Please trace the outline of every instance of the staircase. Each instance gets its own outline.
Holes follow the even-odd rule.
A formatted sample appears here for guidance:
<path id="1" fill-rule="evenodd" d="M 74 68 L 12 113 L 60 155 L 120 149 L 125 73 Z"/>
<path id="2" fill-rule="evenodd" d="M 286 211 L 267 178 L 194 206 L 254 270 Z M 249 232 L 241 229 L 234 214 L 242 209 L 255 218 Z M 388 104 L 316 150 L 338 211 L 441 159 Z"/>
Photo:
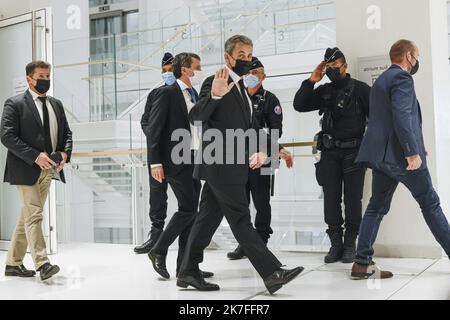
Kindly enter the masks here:
<path id="1" fill-rule="evenodd" d="M 82 161 L 77 160 L 76 164 L 71 165 L 75 169 L 78 176 L 85 180 L 95 193 L 100 196 L 103 195 L 110 197 L 115 197 L 129 199 L 131 196 L 132 177 L 130 171 L 123 164 L 125 159 L 121 159 L 120 157 L 98 157 L 94 158 L 88 158 Z"/>

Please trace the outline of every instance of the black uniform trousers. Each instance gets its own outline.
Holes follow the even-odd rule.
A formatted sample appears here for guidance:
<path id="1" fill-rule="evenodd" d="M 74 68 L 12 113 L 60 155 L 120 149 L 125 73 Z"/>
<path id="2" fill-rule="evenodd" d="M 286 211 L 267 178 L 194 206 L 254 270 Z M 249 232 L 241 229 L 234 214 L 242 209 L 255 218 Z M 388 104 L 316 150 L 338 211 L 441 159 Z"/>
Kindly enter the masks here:
<path id="1" fill-rule="evenodd" d="M 191 275 L 198 275 L 199 271 L 198 264 L 203 261 L 203 251 L 209 244 L 214 234 L 225 216 L 236 239 L 243 249 L 252 264 L 256 270 L 263 279 L 269 276 L 281 267 L 282 264 L 277 259 L 268 249 L 252 225 L 251 220 L 246 189 L 246 184 L 237 185 L 213 184 L 207 181 L 203 188 L 200 204 L 199 213 L 195 221 L 189 236 L 188 244 L 180 271 L 180 275 L 186 276 Z"/>
<path id="2" fill-rule="evenodd" d="M 270 203 L 271 191 L 271 175 L 261 175 L 261 169 L 250 170 L 249 175 L 249 180 L 247 186 L 247 194 L 250 204 L 250 199 L 251 199 L 256 210 L 255 225 L 256 230 L 265 244 L 267 244 L 270 236 L 273 232 L 271 228 L 271 207 Z"/>
<path id="3" fill-rule="evenodd" d="M 358 233 L 362 217 L 362 202 L 364 182 L 366 169 L 360 164 L 354 163 L 358 153 L 358 148 L 348 149 L 336 149 L 323 150 L 321 154 L 321 158 L 320 162 L 316 164 L 316 174 L 319 185 L 323 186 L 324 198 L 324 210 L 325 222 L 328 226 L 330 232 L 342 232 L 342 227 L 345 221 L 346 232 Z M 345 214 L 345 220 L 342 215 L 342 208 L 341 206 L 343 193 L 344 194 Z"/>
<path id="4" fill-rule="evenodd" d="M 193 165 L 184 165 L 184 168 L 174 176 L 166 176 L 167 183 L 169 184 L 174 193 L 178 203 L 178 210 L 173 216 L 158 240 L 153 249 L 154 253 L 166 256 L 170 246 L 176 239 L 178 236 L 178 247 L 177 272 L 180 268 L 190 231 L 198 210 L 198 204 L 201 187 L 201 181 L 192 179 Z"/>

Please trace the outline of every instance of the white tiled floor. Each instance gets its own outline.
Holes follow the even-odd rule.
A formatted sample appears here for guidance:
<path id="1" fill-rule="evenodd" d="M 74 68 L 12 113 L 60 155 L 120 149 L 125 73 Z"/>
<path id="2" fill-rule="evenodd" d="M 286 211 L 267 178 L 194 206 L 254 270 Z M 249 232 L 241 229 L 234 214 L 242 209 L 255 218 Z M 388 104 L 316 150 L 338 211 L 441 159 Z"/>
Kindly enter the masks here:
<path id="1" fill-rule="evenodd" d="M 151 299 L 204 300 L 231 300 L 250 299 L 254 300 L 275 299 L 297 300 L 304 299 L 450 299 L 450 262 L 447 258 L 439 260 L 415 259 L 396 259 L 380 258 L 376 259 L 377 264 L 383 268 L 394 272 L 394 279 L 379 281 L 355 281 L 349 280 L 350 265 L 338 264 L 324 265 L 322 254 L 278 252 L 277 256 L 288 268 L 303 265 L 305 269 L 301 276 L 280 290 L 275 296 L 271 296 L 266 292 L 262 281 L 251 266 L 248 260 L 227 261 L 225 251 L 207 251 L 202 269 L 215 272 L 216 277 L 210 280 L 221 285 L 221 291 L 204 293 L 188 289 L 184 290 L 178 288 L 174 277 L 168 281 L 161 280 L 153 270 L 146 255 L 133 255 L 132 246 L 120 245 L 82 244 L 60 245 L 59 254 L 51 257 L 52 263 L 59 264 L 62 269 L 61 273 L 53 279 L 42 283 L 38 277 L 31 279 L 4 278 L 3 269 L 6 253 L 0 252 L 1 273 L 0 278 L 0 299 Z M 167 263 L 170 272 L 174 273 L 176 252 L 170 251 Z M 32 267 L 31 258 L 27 256 L 25 263 L 28 267 Z"/>

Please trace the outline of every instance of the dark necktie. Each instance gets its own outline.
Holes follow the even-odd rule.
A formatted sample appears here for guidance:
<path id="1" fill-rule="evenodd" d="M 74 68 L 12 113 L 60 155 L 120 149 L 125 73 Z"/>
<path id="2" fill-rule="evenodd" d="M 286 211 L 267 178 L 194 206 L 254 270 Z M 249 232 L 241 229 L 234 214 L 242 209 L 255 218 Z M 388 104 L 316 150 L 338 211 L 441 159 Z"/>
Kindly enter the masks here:
<path id="1" fill-rule="evenodd" d="M 45 97 L 38 97 L 38 99 L 42 102 L 43 110 L 43 122 L 44 134 L 45 146 L 45 150 L 49 155 L 53 153 L 53 148 L 51 138 L 50 129 L 50 125 L 49 114 L 48 109 L 46 103 L 47 98 Z"/>
<path id="2" fill-rule="evenodd" d="M 187 90 L 191 98 L 191 102 L 195 104 L 196 102 L 197 104 L 198 96 L 196 92 L 193 88 L 187 88 Z"/>
<path id="3" fill-rule="evenodd" d="M 249 102 L 247 98 L 246 91 L 246 90 L 243 79 L 242 78 L 239 82 L 239 86 L 240 88 L 241 94 L 245 107 L 245 111 L 248 123 L 249 122 L 251 121 L 251 111 Z"/>

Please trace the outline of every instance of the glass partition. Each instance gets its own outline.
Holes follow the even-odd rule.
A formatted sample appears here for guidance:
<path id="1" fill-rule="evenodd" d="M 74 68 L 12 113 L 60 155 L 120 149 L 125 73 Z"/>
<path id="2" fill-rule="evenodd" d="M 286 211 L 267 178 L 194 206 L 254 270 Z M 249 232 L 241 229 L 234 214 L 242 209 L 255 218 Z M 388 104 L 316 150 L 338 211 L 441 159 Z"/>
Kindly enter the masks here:
<path id="1" fill-rule="evenodd" d="M 78 73 L 82 66 L 88 66 L 77 79 L 70 77 L 71 85 L 65 83 L 61 98 L 70 101 L 82 100 L 83 112 L 75 112 L 77 120 L 81 122 L 94 121 L 106 121 L 127 119 L 129 111 L 136 120 L 142 112 L 148 92 L 161 81 L 161 58 L 165 52 L 179 53 L 184 51 L 198 53 L 202 59 L 202 65 L 206 68 L 223 64 L 223 43 L 226 38 L 237 33 L 242 33 L 253 39 L 255 55 L 259 57 L 300 52 L 312 51 L 334 46 L 336 41 L 335 26 L 335 3 L 331 0 L 261 1 L 233 1 L 225 3 L 202 1 L 192 1 L 191 7 L 181 7 L 168 11 L 154 12 L 152 23 L 145 29 L 117 34 L 116 30 L 125 30 L 115 25 L 123 22 L 120 17 L 109 17 L 111 21 L 93 22 L 91 28 L 103 30 L 104 34 L 99 31 L 94 33 L 102 35 L 89 38 L 55 42 L 55 51 L 66 46 L 82 47 L 84 42 L 88 44 L 90 52 L 89 61 L 68 61 L 54 66 L 60 80 L 67 74 Z M 89 92 L 88 99 L 80 97 L 76 89 L 71 92 L 67 88 L 79 88 L 87 86 Z M 139 15 L 138 11 L 127 14 Z"/>
<path id="2" fill-rule="evenodd" d="M 448 2 L 447 5 L 447 11 L 448 21 L 447 19 L 448 23 L 448 31 L 449 47 L 449 61 L 450 59 L 450 2 Z"/>
<path id="3" fill-rule="evenodd" d="M 145 241 L 150 228 L 148 213 L 149 207 L 149 174 L 147 166 L 145 149 L 130 150 L 117 150 L 74 153 L 71 166 L 67 169 L 68 181 L 67 185 L 58 184 L 57 189 L 59 222 L 57 231 L 59 242 L 85 242 L 127 244 L 136 244 Z M 313 142 L 287 144 L 286 148 L 295 156 L 295 168 L 290 170 L 283 165 L 276 173 L 274 181 L 274 194 L 271 201 L 272 209 L 272 226 L 274 233 L 270 241 L 270 246 L 278 250 L 324 251 L 329 244 L 325 231 L 326 227 L 323 222 L 323 197 L 321 188 L 315 183 L 314 172 L 315 156 L 311 153 Z M 224 219 L 213 239 L 212 247 L 230 250 L 237 244 L 225 219 Z M 176 210 L 176 199 L 169 187 L 168 216 L 167 223 Z M 251 213 L 254 219 L 255 211 L 251 205 Z"/>
<path id="4" fill-rule="evenodd" d="M 51 9 L 43 9 L 34 12 L 0 21 L 0 41 L 3 45 L 0 52 L 1 70 L 1 81 L 4 85 L 0 87 L 0 114 L 2 114 L 6 100 L 11 97 L 24 93 L 28 88 L 25 72 L 25 66 L 34 59 L 52 61 L 52 48 L 50 39 L 52 35 L 51 23 L 49 20 Z M 3 182 L 7 154 L 8 150 L 0 143 L 0 250 L 7 249 L 20 215 L 21 201 L 16 187 Z M 52 204 L 52 187 L 44 212 L 43 231 L 49 253 L 56 251 L 56 238 L 53 238 L 52 228 L 55 222 Z"/>
<path id="5" fill-rule="evenodd" d="M 254 40 L 256 56 L 267 56 L 320 50 L 336 44 L 334 1 L 319 0 L 277 1 L 236 1 L 218 2 L 194 0 L 188 7 L 152 12 L 152 22 L 143 30 L 54 42 L 55 52 L 70 46 L 86 48 L 86 62 L 79 59 L 63 59 L 55 65 L 56 96 L 64 102 L 72 128 L 76 136 L 73 163 L 68 169 L 68 185 L 57 185 L 58 224 L 57 229 L 59 242 L 89 242 L 138 244 L 146 239 L 150 226 L 148 214 L 149 206 L 149 175 L 146 160 L 146 138 L 139 125 L 148 93 L 161 84 L 161 58 L 165 52 L 178 53 L 184 51 L 199 53 L 206 74 L 223 64 L 223 42 L 229 36 L 236 33 L 246 34 Z M 283 166 L 276 174 L 274 196 L 272 200 L 274 233 L 270 245 L 281 250 L 325 250 L 328 240 L 324 233 L 322 196 L 314 175 L 314 157 L 311 153 L 311 144 L 304 146 L 289 145 L 289 149 L 296 155 L 296 169 L 288 170 Z M 316 114 L 299 117 L 288 112 L 284 122 L 287 129 L 281 142 L 311 141 L 318 127 L 319 120 Z M 236 244 L 225 219 L 214 238 L 213 246 L 228 249 Z M 267 87 L 279 97 L 283 108 L 291 108 L 294 91 L 277 84 L 278 88 Z M 176 209 L 176 200 L 169 187 L 168 220 Z M 279 76 L 281 82 L 291 79 L 300 85 L 306 74 Z"/>
<path id="6" fill-rule="evenodd" d="M 7 62 L 2 64 L 1 82 L 7 85 L 0 88 L 0 112 L 3 113 L 4 102 L 9 98 L 26 90 L 27 86 L 26 80 L 24 74 L 24 66 L 32 60 L 32 21 L 28 20 L 20 23 L 0 28 L 0 42 L 8 45 L 3 47 L 0 51 L 0 61 Z M 7 150 L 2 144 L 0 147 L 0 169 L 2 182 L 0 187 L 1 191 L 1 197 L 0 201 L 1 205 L 0 218 L 0 240 L 10 240 L 18 220 L 20 213 L 20 200 L 16 188 L 7 184 L 3 183 L 3 174 L 5 167 Z"/>

